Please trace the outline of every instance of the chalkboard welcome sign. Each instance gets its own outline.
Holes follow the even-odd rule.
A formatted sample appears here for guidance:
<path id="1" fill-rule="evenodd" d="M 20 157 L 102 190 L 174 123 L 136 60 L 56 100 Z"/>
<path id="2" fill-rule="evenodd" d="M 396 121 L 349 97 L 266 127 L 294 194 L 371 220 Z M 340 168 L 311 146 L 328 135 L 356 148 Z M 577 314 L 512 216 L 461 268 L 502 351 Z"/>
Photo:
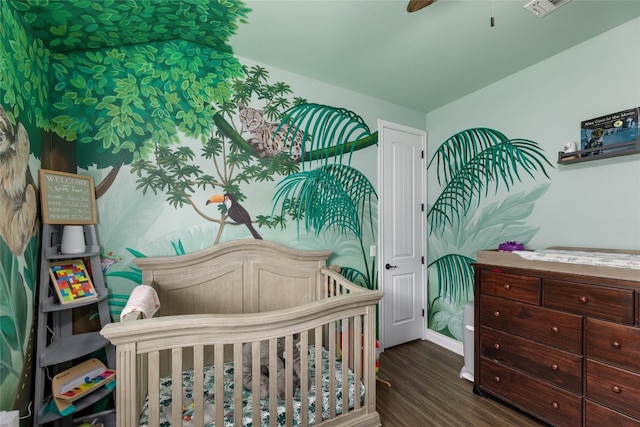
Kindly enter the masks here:
<path id="1" fill-rule="evenodd" d="M 42 213 L 42 222 L 49 224 L 97 224 L 94 183 L 92 177 L 51 170 L 40 169 L 40 186 Z"/>

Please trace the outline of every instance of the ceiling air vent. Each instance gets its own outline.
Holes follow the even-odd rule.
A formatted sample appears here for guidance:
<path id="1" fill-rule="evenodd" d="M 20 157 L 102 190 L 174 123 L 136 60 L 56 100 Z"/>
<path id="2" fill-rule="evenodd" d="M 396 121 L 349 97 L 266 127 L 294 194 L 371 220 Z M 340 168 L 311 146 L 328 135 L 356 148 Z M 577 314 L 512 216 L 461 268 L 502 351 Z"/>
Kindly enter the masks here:
<path id="1" fill-rule="evenodd" d="M 558 8 L 569 2 L 571 0 L 532 0 L 523 7 L 528 10 L 537 16 L 541 18 L 554 11 Z"/>

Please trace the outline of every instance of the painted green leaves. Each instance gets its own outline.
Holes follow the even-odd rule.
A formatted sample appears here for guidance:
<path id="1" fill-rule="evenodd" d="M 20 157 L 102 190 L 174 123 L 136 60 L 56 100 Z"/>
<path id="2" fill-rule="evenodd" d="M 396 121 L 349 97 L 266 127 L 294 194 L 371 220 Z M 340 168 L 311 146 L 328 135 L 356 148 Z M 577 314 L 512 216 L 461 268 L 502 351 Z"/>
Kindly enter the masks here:
<path id="1" fill-rule="evenodd" d="M 332 228 L 353 233 L 358 239 L 362 238 L 363 215 L 371 215 L 373 202 L 378 198 L 371 183 L 361 172 L 347 165 L 333 164 L 322 166 L 316 169 L 287 176 L 278 184 L 276 193 L 274 197 L 274 207 L 282 200 L 282 211 L 292 208 L 298 212 L 297 221 L 304 216 L 304 226 L 307 231 L 315 230 L 317 236 L 322 231 Z"/>
<path id="2" fill-rule="evenodd" d="M 513 184 L 522 180 L 521 173 L 534 177 L 535 172 L 542 172 L 546 177 L 545 163 L 551 166 L 536 142 L 523 139 L 510 140 L 503 134 L 493 129 L 477 128 L 460 132 L 450 138 L 440 146 L 429 163 L 429 167 L 436 161 L 438 182 L 444 185 L 444 189 L 429 211 L 428 218 L 431 232 L 441 230 L 455 219 L 459 219 L 465 216 L 473 201 L 480 202 L 480 196 L 488 194 L 489 188 L 493 187 L 496 191 L 503 184 L 508 191 Z"/>
<path id="3" fill-rule="evenodd" d="M 240 64 L 232 55 L 185 41 L 177 41 L 105 50 L 54 54 L 52 68 L 57 82 L 53 96 L 53 128 L 57 134 L 69 141 L 78 140 L 78 163 L 83 168 L 93 164 L 104 168 L 114 163 L 115 157 L 125 163 L 146 157 L 159 145 L 168 145 L 179 141 L 178 133 L 204 140 L 212 128 L 214 111 L 208 105 L 226 96 L 230 91 L 230 81 L 242 73 Z"/>
<path id="4" fill-rule="evenodd" d="M 25 123 L 32 123 L 43 129 L 49 129 L 48 114 L 48 108 L 49 84 L 47 76 L 49 66 L 48 61 L 49 53 L 44 47 L 42 41 L 36 39 L 22 27 L 19 18 L 9 5 L 13 3 L 1 1 L 0 6 L 0 68 L 0 102 L 5 109 L 10 119 L 14 124 L 18 121 Z M 39 146 L 35 145 L 33 149 L 38 151 L 35 155 L 39 155 Z"/>
<path id="5" fill-rule="evenodd" d="M 550 164 L 537 143 L 526 139 L 509 139 L 499 131 L 486 128 L 474 128 L 457 133 L 445 141 L 436 151 L 429 164 L 436 167 L 437 179 L 443 190 L 428 211 L 429 232 L 438 236 L 429 242 L 429 270 L 437 276 L 429 279 L 429 327 L 458 339 L 462 339 L 461 318 L 463 304 L 473 299 L 474 283 L 472 264 L 476 250 L 494 247 L 507 237 L 527 242 L 537 231 L 536 227 L 527 226 L 525 222 L 535 202 L 549 186 L 540 186 L 535 190 L 518 194 L 508 194 L 504 201 L 491 203 L 483 209 L 478 209 L 491 188 L 497 194 L 502 187 L 509 193 L 526 176 L 535 179 L 541 174 L 548 178 L 545 166 Z"/>
<path id="6" fill-rule="evenodd" d="M 103 0 L 99 1 L 83 0 L 41 0 L 36 2 L 27 0 L 14 0 L 9 4 L 21 14 L 25 22 L 52 52 L 64 52 L 176 40 L 184 40 L 200 44 L 221 51 L 230 52 L 231 48 L 224 43 L 237 31 L 238 22 L 244 22 L 249 11 L 241 1 L 220 1 L 198 0 L 181 1 L 163 0 Z"/>
<path id="7" fill-rule="evenodd" d="M 20 384 L 25 378 L 19 375 L 24 363 L 28 363 L 28 356 L 27 351 L 29 330 L 31 319 L 29 306 L 33 296 L 37 273 L 37 264 L 39 257 L 39 236 L 35 236 L 29 243 L 24 253 L 24 268 L 17 257 L 12 254 L 3 239 L 0 239 L 0 265 L 4 268 L 0 269 L 0 387 L 2 391 L 0 401 L 0 407 L 4 409 L 13 408 L 15 394 L 21 391 Z"/>
<path id="8" fill-rule="evenodd" d="M 304 160 L 324 160 L 325 165 L 331 157 L 335 157 L 335 161 L 342 161 L 345 153 L 349 153 L 349 161 L 354 150 L 358 150 L 377 143 L 377 134 L 372 137 L 369 128 L 360 116 L 346 109 L 323 105 L 308 103 L 304 103 L 295 106 L 284 112 L 281 117 L 281 126 L 285 123 L 289 124 L 289 133 L 301 132 L 303 136 L 303 146 Z"/>

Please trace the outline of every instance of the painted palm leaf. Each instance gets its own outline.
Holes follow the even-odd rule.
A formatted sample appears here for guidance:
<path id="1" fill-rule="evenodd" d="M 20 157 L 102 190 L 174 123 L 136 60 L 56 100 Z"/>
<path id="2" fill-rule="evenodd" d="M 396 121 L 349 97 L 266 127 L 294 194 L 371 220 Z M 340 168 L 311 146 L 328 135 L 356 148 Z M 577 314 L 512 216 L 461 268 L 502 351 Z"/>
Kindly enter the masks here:
<path id="1" fill-rule="evenodd" d="M 453 136 L 440 146 L 429 163 L 429 167 L 436 161 L 438 182 L 446 186 L 428 213 L 429 224 L 432 232 L 441 229 L 447 224 L 466 215 L 474 199 L 479 203 L 482 193 L 486 196 L 492 183 L 496 192 L 502 183 L 508 190 L 514 183 L 521 180 L 522 172 L 534 178 L 534 172 L 541 172 L 548 178 L 544 163 L 551 165 L 536 142 L 523 139 L 510 140 L 500 132 L 491 129 L 480 128 L 463 131 Z"/>
<path id="2" fill-rule="evenodd" d="M 281 116 L 281 122 L 278 132 L 286 123 L 288 126 L 286 138 L 290 138 L 300 131 L 303 141 L 302 152 L 307 154 L 306 160 L 323 160 L 327 165 L 329 157 L 334 157 L 341 162 L 345 153 L 349 152 L 349 163 L 353 151 L 364 147 L 357 144 L 349 144 L 349 142 L 363 140 L 360 144 L 377 143 L 377 138 L 373 139 L 369 129 L 362 118 L 348 110 L 320 104 L 304 103 L 295 106 L 285 111 Z"/>
<path id="3" fill-rule="evenodd" d="M 375 190 L 366 177 L 359 171 L 346 165 L 335 164 L 322 166 L 313 170 L 301 172 L 287 176 L 277 185 L 274 197 L 274 211 L 277 204 L 282 203 L 281 214 L 285 215 L 288 209 L 294 208 L 297 212 L 298 230 L 300 220 L 303 216 L 305 229 L 308 233 L 313 229 L 318 236 L 325 229 L 333 228 L 345 232 L 350 231 L 361 240 L 362 230 L 361 231 L 362 216 L 368 212 L 371 216 L 371 204 L 372 198 L 377 197 Z M 291 201 L 295 201 L 296 206 L 290 206 Z"/>
<path id="4" fill-rule="evenodd" d="M 348 280 L 356 284 L 369 289 L 373 290 L 377 289 L 378 279 L 378 274 L 375 259 L 374 259 L 370 268 L 366 273 L 366 274 L 354 268 L 348 267 L 341 267 L 340 274 Z"/>
<path id="5" fill-rule="evenodd" d="M 475 260 L 466 256 L 455 254 L 450 254 L 436 260 L 428 267 L 435 267 L 438 277 L 438 290 L 437 295 L 449 295 L 453 301 L 459 301 L 461 297 L 464 297 L 464 301 L 473 300 L 473 290 L 474 276 L 473 269 L 471 265 Z"/>

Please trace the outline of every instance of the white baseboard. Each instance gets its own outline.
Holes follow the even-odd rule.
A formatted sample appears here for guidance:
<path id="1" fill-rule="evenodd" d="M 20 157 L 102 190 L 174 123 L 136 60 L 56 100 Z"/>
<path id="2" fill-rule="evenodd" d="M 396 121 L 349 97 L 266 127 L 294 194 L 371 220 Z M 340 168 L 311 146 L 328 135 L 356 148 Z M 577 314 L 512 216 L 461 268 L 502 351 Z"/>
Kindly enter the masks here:
<path id="1" fill-rule="evenodd" d="M 426 340 L 430 341 L 440 346 L 461 356 L 464 356 L 463 349 L 463 343 L 441 334 L 435 331 L 429 329 L 426 333 Z"/>

